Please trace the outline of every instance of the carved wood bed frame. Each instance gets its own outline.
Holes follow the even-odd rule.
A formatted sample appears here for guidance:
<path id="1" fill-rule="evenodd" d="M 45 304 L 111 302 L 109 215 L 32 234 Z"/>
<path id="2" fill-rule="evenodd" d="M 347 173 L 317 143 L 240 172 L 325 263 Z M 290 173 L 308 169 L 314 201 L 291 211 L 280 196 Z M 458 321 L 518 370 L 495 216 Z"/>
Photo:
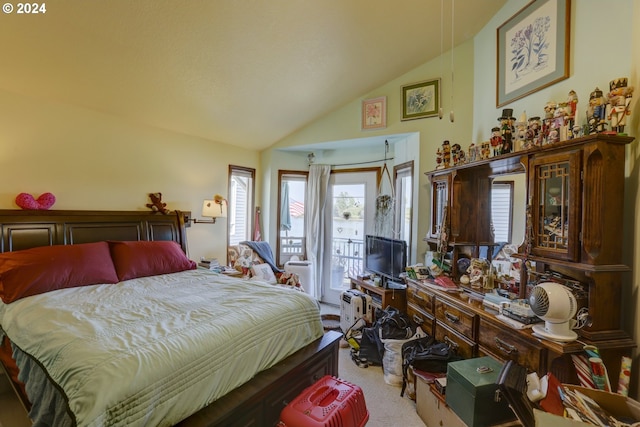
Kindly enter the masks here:
<path id="1" fill-rule="evenodd" d="M 141 211 L 82 211 L 66 210 L 48 211 L 0 210 L 0 252 L 15 251 L 39 246 L 79 244 L 107 240 L 169 240 L 177 242 L 186 253 L 186 229 L 189 225 L 190 212 L 176 211 L 166 215 Z M 183 427 L 242 426 L 272 426 L 277 424 L 281 410 L 303 390 L 325 375 L 338 376 L 338 344 L 341 334 L 330 330 L 321 338 L 308 345 L 271 368 L 258 374 L 251 380 L 178 424 Z"/>

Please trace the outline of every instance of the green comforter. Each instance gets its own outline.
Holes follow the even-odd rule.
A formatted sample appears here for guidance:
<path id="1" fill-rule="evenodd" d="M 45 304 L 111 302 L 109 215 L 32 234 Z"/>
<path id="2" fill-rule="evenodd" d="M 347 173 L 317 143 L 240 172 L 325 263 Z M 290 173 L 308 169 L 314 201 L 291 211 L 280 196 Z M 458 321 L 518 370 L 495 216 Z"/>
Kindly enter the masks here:
<path id="1" fill-rule="evenodd" d="M 136 426 L 147 425 L 170 426 L 192 414 L 322 335 L 323 331 L 317 302 L 302 292 L 262 283 L 231 278 L 202 270 L 191 271 L 131 280 L 115 284 L 95 285 L 55 291 L 22 299 L 8 305 L 0 304 L 0 326 L 15 345 L 38 360 L 63 391 L 79 426 Z"/>

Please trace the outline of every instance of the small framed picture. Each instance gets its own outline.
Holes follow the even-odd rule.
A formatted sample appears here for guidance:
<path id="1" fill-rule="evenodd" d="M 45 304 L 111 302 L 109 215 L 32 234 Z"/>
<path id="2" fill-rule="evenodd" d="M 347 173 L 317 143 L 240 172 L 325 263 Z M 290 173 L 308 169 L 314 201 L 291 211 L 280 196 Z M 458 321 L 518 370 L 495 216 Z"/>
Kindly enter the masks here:
<path id="1" fill-rule="evenodd" d="M 437 116 L 441 104 L 440 87 L 440 79 L 427 80 L 402 86 L 401 100 L 402 108 L 401 121 Z"/>
<path id="2" fill-rule="evenodd" d="M 386 128 L 386 96 L 384 96 L 362 101 L 362 130 L 373 129 L 381 129 Z"/>

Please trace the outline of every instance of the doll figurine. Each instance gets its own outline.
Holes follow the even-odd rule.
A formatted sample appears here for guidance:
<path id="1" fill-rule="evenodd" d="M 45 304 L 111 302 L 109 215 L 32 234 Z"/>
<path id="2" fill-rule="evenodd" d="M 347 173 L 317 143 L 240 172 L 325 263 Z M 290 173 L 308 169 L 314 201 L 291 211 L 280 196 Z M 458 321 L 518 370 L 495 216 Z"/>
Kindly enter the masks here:
<path id="1" fill-rule="evenodd" d="M 442 144 L 442 149 L 444 168 L 446 168 L 450 167 L 451 163 L 451 150 L 450 143 L 448 140 L 444 140 Z"/>
<path id="2" fill-rule="evenodd" d="M 550 101 L 546 103 L 544 109 L 545 113 L 544 118 L 542 122 L 541 135 L 541 141 L 540 146 L 548 143 L 549 136 L 554 118 L 555 112 L 558 106 L 556 102 Z"/>
<path id="3" fill-rule="evenodd" d="M 540 117 L 536 116 L 532 117 L 528 120 L 528 124 L 527 131 L 525 141 L 525 150 L 540 145 L 540 134 L 541 122 Z"/>
<path id="4" fill-rule="evenodd" d="M 515 118 L 511 115 L 513 115 L 513 109 L 503 109 L 502 117 L 498 118 L 500 122 L 500 128 L 502 139 L 502 146 L 499 154 L 504 154 L 509 153 L 513 151 L 513 135 L 515 131 L 514 126 Z"/>
<path id="5" fill-rule="evenodd" d="M 626 122 L 626 116 L 630 114 L 630 104 L 633 92 L 633 87 L 628 87 L 628 78 L 619 78 L 611 81 L 610 84 L 610 91 L 607 96 L 608 100 L 607 109 L 607 118 L 610 122 L 611 130 L 619 133 L 623 133 Z"/>
<path id="6" fill-rule="evenodd" d="M 605 100 L 602 91 L 597 87 L 590 94 L 589 102 L 587 112 L 587 119 L 589 134 L 595 134 L 603 131 L 606 124 L 604 121 L 606 111 Z"/>
<path id="7" fill-rule="evenodd" d="M 436 155 L 436 161 L 437 165 L 436 166 L 436 170 L 439 170 L 444 168 L 443 161 L 443 154 L 441 148 L 442 147 L 438 147 Z"/>
<path id="8" fill-rule="evenodd" d="M 525 146 L 527 134 L 527 125 L 526 112 L 523 112 L 520 117 L 518 121 L 514 123 L 515 129 L 515 143 L 514 150 L 517 151 L 524 150 Z"/>
<path id="9" fill-rule="evenodd" d="M 492 128 L 492 132 L 490 140 L 491 151 L 489 156 L 492 157 L 500 155 L 502 150 L 503 142 L 501 131 L 499 127 Z"/>
<path id="10" fill-rule="evenodd" d="M 576 93 L 574 90 L 570 90 L 567 101 L 563 104 L 566 114 L 566 124 L 571 134 L 573 134 L 573 128 L 575 124 L 575 115 L 576 117 L 578 98 Z"/>

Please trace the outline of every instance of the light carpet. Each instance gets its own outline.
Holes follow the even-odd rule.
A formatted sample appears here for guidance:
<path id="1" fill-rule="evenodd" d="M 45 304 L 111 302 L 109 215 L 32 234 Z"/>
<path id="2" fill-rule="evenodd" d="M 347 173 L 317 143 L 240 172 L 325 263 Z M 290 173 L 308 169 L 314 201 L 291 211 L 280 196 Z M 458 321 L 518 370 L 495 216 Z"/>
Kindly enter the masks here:
<path id="1" fill-rule="evenodd" d="M 424 423 L 417 414 L 415 402 L 406 397 L 400 397 L 401 388 L 385 383 L 382 367 L 378 366 L 370 366 L 366 368 L 360 368 L 351 360 L 350 347 L 340 348 L 339 355 L 339 378 L 359 386 L 363 391 L 370 416 L 366 427 L 389 427 L 393 426 L 414 427 L 425 427 Z"/>

